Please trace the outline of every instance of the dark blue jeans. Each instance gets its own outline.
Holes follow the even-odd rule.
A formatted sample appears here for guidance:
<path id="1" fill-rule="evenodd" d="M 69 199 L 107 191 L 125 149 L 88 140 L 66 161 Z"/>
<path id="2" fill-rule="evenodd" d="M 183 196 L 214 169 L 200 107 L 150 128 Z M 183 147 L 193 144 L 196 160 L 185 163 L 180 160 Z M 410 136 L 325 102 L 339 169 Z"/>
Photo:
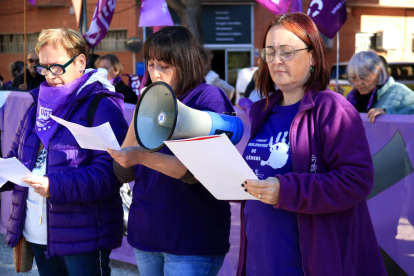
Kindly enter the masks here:
<path id="1" fill-rule="evenodd" d="M 84 254 L 63 256 L 59 257 L 53 257 L 46 260 L 45 257 L 46 245 L 42 245 L 30 243 L 33 252 L 40 276 L 54 276 L 58 275 L 67 276 L 108 276 L 111 274 L 111 270 L 109 266 L 109 256 L 112 250 L 103 250 Z"/>

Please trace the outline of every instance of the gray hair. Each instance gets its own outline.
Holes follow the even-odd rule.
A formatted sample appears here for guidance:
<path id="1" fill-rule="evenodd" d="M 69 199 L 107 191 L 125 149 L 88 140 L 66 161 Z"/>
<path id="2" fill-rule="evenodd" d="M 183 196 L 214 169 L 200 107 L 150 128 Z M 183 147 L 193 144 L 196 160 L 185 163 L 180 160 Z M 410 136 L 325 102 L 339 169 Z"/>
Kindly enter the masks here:
<path id="1" fill-rule="evenodd" d="M 379 57 L 375 52 L 370 50 L 371 51 L 362 51 L 353 55 L 347 67 L 346 72 L 348 78 L 351 84 L 354 86 L 352 79 L 355 75 L 358 79 L 364 78 L 373 73 L 379 75 L 377 85 L 381 85 L 385 83 L 387 79 L 387 71 L 383 63 Z"/>

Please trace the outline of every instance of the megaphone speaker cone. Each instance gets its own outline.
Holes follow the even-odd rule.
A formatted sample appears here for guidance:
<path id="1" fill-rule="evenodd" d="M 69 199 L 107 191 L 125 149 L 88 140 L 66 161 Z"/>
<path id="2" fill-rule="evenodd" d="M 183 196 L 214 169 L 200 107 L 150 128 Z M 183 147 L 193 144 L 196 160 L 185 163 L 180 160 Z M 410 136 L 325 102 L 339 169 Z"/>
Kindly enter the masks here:
<path id="1" fill-rule="evenodd" d="M 147 88 L 141 96 L 135 109 L 134 124 L 135 134 L 139 145 L 148 151 L 157 151 L 164 146 L 163 142 L 170 139 L 173 133 L 177 119 L 177 104 L 174 92 L 172 90 L 168 85 L 162 82 L 156 82 L 147 87 Z"/>

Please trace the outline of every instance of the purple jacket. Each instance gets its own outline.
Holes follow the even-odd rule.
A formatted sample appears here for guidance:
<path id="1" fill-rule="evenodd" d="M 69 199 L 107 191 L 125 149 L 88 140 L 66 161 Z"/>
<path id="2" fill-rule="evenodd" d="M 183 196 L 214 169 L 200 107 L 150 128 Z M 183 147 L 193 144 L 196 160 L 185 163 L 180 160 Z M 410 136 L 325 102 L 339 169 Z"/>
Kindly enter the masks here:
<path id="1" fill-rule="evenodd" d="M 90 150 L 80 148 L 74 137 L 67 128 L 60 125 L 51 140 L 48 149 L 46 174 L 49 179 L 50 197 L 47 201 L 47 248 L 46 257 L 81 254 L 101 250 L 113 249 L 121 246 L 123 233 L 123 214 L 122 203 L 119 193 L 120 183 L 113 172 L 112 159 L 106 151 Z M 105 88 L 97 81 L 84 88 L 73 102 L 63 119 L 88 127 L 88 110 L 91 101 L 96 94 L 101 93 L 111 96 L 101 100 L 96 111 L 93 122 L 93 126 L 97 126 L 109 121 L 120 144 L 125 138 L 128 126 L 123 115 L 123 97 L 120 93 L 111 92 Z M 33 169 L 36 160 L 40 142 L 35 130 L 37 101 L 39 90 L 35 88 L 31 93 L 34 98 L 34 103 L 27 111 L 22 119 L 12 143 L 12 148 L 7 157 L 17 157 L 29 170 Z M 12 247 L 16 246 L 22 234 L 26 215 L 26 201 L 28 194 L 28 188 L 24 188 L 9 182 L 3 186 L 1 191 L 13 189 L 10 216 L 7 223 L 6 242 Z"/>
<path id="2" fill-rule="evenodd" d="M 342 96 L 329 90 L 317 92 L 306 92 L 299 107 L 299 111 L 291 124 L 290 137 L 290 146 L 294 172 L 283 175 L 277 175 L 280 181 L 280 201 L 274 207 L 296 212 L 298 216 L 300 245 L 304 275 L 327 275 L 346 276 L 350 275 L 373 276 L 387 275 L 385 270 L 365 199 L 372 189 L 374 180 L 374 170 L 364 127 L 359 114 L 351 104 Z M 253 119 L 250 139 L 255 137 L 264 124 L 273 106 L 281 100 L 282 92 L 272 94 L 267 108 L 265 99 L 252 104 L 252 113 Z M 241 211 L 241 240 L 239 266 L 237 275 L 245 275 L 246 253 L 247 243 L 243 209 L 246 202 L 242 202 Z"/>

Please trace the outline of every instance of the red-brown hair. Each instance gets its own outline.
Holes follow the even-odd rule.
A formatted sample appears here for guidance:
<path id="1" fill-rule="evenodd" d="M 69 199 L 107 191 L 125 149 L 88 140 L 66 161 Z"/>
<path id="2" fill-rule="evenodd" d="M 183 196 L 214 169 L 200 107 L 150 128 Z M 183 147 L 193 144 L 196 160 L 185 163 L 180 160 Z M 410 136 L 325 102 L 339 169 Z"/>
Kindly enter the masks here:
<path id="1" fill-rule="evenodd" d="M 266 47 L 266 37 L 270 29 L 275 26 L 279 25 L 291 32 L 303 41 L 308 46 L 308 51 L 312 50 L 312 54 L 315 63 L 314 67 L 314 71 L 306 82 L 303 87 L 305 91 L 311 90 L 318 91 L 325 90 L 330 80 L 330 75 L 326 55 L 326 49 L 318 30 L 315 24 L 310 17 L 303 13 L 296 12 L 294 13 L 282 14 L 276 16 L 270 20 L 266 28 L 262 43 L 262 49 Z M 269 94 L 276 92 L 275 86 L 271 77 L 267 64 L 261 60 L 259 64 L 259 76 L 256 85 L 256 89 L 258 90 L 262 97 L 266 97 L 267 103 L 269 100 Z"/>

